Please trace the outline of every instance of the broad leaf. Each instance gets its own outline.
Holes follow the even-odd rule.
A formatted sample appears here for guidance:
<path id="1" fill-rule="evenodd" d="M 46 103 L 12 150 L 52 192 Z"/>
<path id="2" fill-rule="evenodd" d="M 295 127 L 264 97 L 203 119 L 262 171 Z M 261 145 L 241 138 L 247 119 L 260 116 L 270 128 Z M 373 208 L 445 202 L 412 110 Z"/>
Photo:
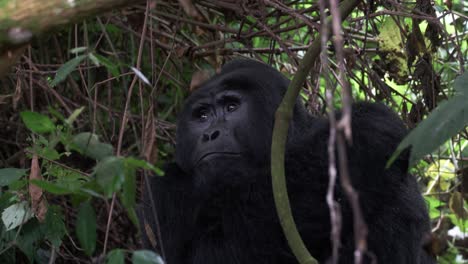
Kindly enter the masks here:
<path id="1" fill-rule="evenodd" d="M 26 111 L 20 113 L 20 115 L 27 128 L 34 132 L 39 134 L 51 132 L 55 130 L 55 126 L 53 122 L 46 116 L 36 112 Z"/>
<path id="2" fill-rule="evenodd" d="M 468 72 L 466 72 L 454 81 L 455 95 L 451 98 L 441 103 L 437 108 L 432 111 L 428 117 L 424 120 L 414 129 L 405 138 L 400 144 L 386 166 L 392 163 L 397 156 L 405 149 L 411 146 L 410 165 L 414 164 L 418 160 L 437 149 L 442 144 L 450 138 L 456 135 L 457 133 L 468 125 Z"/>
<path id="3" fill-rule="evenodd" d="M 9 168 L 3 168 L 5 169 L 0 169 L 0 187 L 7 186 L 13 182 L 19 179 L 26 174 L 26 170 L 25 169 Z"/>
<path id="4" fill-rule="evenodd" d="M 75 136 L 72 141 L 76 145 L 72 148 L 78 151 L 82 154 L 89 157 L 97 160 L 101 160 L 113 154 L 113 147 L 109 144 L 101 143 L 97 135 L 88 132 L 84 132 Z"/>
<path id="5" fill-rule="evenodd" d="M 111 156 L 106 158 L 98 163 L 95 168 L 95 173 L 98 184 L 100 185 L 107 197 L 113 196 L 111 195 L 120 189 L 124 180 L 125 175 L 124 170 L 125 166 L 124 165 L 124 159 L 120 157 Z"/>
<path id="6" fill-rule="evenodd" d="M 28 257 L 30 263 L 35 263 L 35 257 L 38 247 L 38 243 L 43 237 L 42 230 L 37 220 L 33 219 L 27 223 L 22 227 L 21 232 L 16 242 L 16 244 L 21 251 Z M 4 263 L 6 262 L 1 262 Z"/>
<path id="7" fill-rule="evenodd" d="M 2 219 L 3 223 L 5 226 L 7 231 L 11 230 L 28 221 L 33 215 L 33 214 L 27 202 L 26 201 L 22 201 L 22 202 L 17 203 L 10 206 L 3 211 L 2 215 Z"/>
<path id="8" fill-rule="evenodd" d="M 120 249 L 115 249 L 111 251 L 110 251 L 107 256 L 106 264 L 124 264 L 124 251 Z"/>
<path id="9" fill-rule="evenodd" d="M 66 234 L 66 228 L 64 223 L 63 216 L 61 212 L 59 207 L 55 206 L 50 206 L 45 219 L 44 228 L 45 237 L 57 248 L 61 245 L 63 236 Z"/>
<path id="10" fill-rule="evenodd" d="M 96 238 L 97 236 L 96 231 L 97 227 L 96 222 L 96 216 L 94 210 L 91 205 L 89 201 L 81 204 L 78 213 L 76 227 L 76 234 L 81 246 L 87 255 L 92 255 L 95 250 L 96 244 Z"/>

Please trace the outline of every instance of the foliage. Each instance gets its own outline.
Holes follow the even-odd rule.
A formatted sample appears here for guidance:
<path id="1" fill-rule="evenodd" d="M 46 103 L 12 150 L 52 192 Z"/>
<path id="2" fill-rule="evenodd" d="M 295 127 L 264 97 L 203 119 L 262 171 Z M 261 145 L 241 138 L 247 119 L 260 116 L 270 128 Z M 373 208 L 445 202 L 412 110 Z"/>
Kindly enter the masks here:
<path id="1" fill-rule="evenodd" d="M 3 263 L 37 262 L 46 264 L 52 257 L 59 263 L 66 261 L 120 263 L 131 261 L 135 263 L 159 263 L 153 252 L 134 250 L 140 248 L 137 206 L 146 174 L 162 175 L 161 165 L 172 158 L 174 147 L 174 121 L 186 95 L 207 75 L 216 71 L 223 62 L 237 56 L 255 57 L 271 64 L 290 77 L 297 71 L 297 62 L 317 35 L 320 8 L 317 2 L 297 1 L 247 1 L 242 5 L 227 1 L 198 1 L 194 7 L 189 0 L 183 10 L 177 1 L 158 1 L 157 5 L 137 6 L 94 18 L 34 40 L 31 47 L 11 73 L 0 81 L 0 192 L 0 258 Z M 351 94 L 354 99 L 383 102 L 393 108 L 413 131 L 401 145 L 400 150 L 412 145 L 412 165 L 410 173 L 418 178 L 426 199 L 434 229 L 431 249 L 441 263 L 455 263 L 468 259 L 466 247 L 468 222 L 467 203 L 468 162 L 467 99 L 468 23 L 462 1 L 424 1 L 398 3 L 390 1 L 363 4 L 343 23 L 344 41 L 343 51 Z M 313 68 L 301 93 L 301 97 L 310 111 L 318 116 L 326 114 L 325 93 L 332 93 L 335 106 L 341 107 L 342 89 L 338 81 L 337 50 L 329 41 L 328 68 L 319 63 Z M 40 200 L 30 190 L 31 186 L 38 187 Z M 39 168 L 32 167 L 33 156 L 39 159 Z"/>

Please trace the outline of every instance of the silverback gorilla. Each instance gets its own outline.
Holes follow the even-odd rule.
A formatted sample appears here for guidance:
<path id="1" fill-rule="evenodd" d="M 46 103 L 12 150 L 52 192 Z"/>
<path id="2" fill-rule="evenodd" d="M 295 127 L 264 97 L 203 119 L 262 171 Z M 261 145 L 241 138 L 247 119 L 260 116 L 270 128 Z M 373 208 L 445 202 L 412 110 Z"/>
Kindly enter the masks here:
<path id="1" fill-rule="evenodd" d="M 270 167 L 270 153 L 274 114 L 290 82 L 276 70 L 262 63 L 251 60 L 234 60 L 223 67 L 221 72 L 206 82 L 188 98 L 178 118 L 176 160 L 165 167 L 165 177 L 151 177 L 150 186 L 159 220 L 154 219 L 148 192 L 144 196 L 143 218 L 155 232 L 160 225 L 159 247 L 163 246 L 167 264 L 288 264 L 297 263 L 284 237 L 276 212 L 272 193 Z M 349 172 L 353 185 L 359 193 L 360 202 L 368 229 L 368 251 L 365 263 L 411 264 L 434 263 L 423 248 L 423 241 L 430 229 L 426 207 L 418 188 L 415 178 L 407 174 L 408 164 L 407 155 L 400 156 L 389 169 L 385 169 L 386 162 L 406 133 L 405 127 L 397 115 L 381 104 L 369 103 L 357 103 L 352 105 L 352 143 L 347 149 Z M 327 263 L 331 255 L 329 210 L 325 200 L 328 183 L 328 159 L 327 148 L 329 125 L 326 119 L 310 116 L 299 101 L 295 105 L 293 118 L 288 136 L 286 155 L 286 167 L 287 185 L 294 217 L 300 233 L 312 255 L 322 263 Z M 339 263 L 353 263 L 354 245 L 352 222 L 352 210 L 338 182 L 334 194 L 341 207 L 342 223 Z"/>

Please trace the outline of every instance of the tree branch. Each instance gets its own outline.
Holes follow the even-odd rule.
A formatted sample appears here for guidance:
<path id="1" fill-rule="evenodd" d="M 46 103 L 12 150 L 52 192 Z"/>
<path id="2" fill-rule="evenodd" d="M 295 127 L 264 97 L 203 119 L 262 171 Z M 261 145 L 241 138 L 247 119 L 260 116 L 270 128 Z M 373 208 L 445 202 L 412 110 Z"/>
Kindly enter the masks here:
<path id="1" fill-rule="evenodd" d="M 305 246 L 294 222 L 287 192 L 284 166 L 286 141 L 290 122 L 293 114 L 293 108 L 302 86 L 313 64 L 317 60 L 321 50 L 321 35 L 319 35 L 309 47 L 300 64 L 298 70 L 294 76 L 282 101 L 275 114 L 275 122 L 272 140 L 271 163 L 272 181 L 275 204 L 282 228 L 289 245 L 293 253 L 301 264 L 318 264 L 317 260 L 313 258 Z M 343 19 L 347 17 L 358 4 L 360 0 L 345 0 L 339 7 L 340 14 Z M 330 25 L 331 18 L 327 18 L 327 26 Z"/>
<path id="2" fill-rule="evenodd" d="M 11 54 L 23 53 L 25 47 L 34 36 L 38 36 L 55 28 L 73 23 L 94 15 L 127 5 L 133 5 L 140 2 L 145 2 L 142 0 L 19 0 L 2 0 L 0 7 L 0 66 L 0 75 L 10 67 L 15 62 L 18 57 Z"/>

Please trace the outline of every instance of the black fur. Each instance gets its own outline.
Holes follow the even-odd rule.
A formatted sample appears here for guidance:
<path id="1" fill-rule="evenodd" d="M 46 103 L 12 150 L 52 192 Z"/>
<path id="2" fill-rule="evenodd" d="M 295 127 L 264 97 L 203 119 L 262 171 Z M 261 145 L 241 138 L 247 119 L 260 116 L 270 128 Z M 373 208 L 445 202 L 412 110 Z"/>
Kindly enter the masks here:
<path id="1" fill-rule="evenodd" d="M 276 214 L 272 193 L 269 157 L 274 116 L 275 111 L 288 85 L 288 80 L 271 67 L 249 60 L 236 60 L 226 65 L 220 74 L 211 79 L 189 97 L 184 110 L 179 116 L 176 152 L 176 162 L 168 164 L 163 177 L 152 177 L 150 183 L 157 210 L 166 260 L 170 264 L 241 264 L 245 263 L 266 264 L 282 264 L 297 263 L 286 242 Z M 406 156 L 400 157 L 389 169 L 385 169 L 386 162 L 407 132 L 398 116 L 382 104 L 358 103 L 352 106 L 352 145 L 347 148 L 349 171 L 353 185 L 359 193 L 360 202 L 369 231 L 368 239 L 369 255 L 374 255 L 378 263 L 399 264 L 412 264 L 435 263 L 423 249 L 423 237 L 430 229 L 426 206 L 419 191 L 415 178 L 407 174 L 408 161 Z M 329 125 L 327 120 L 309 116 L 301 105 L 297 102 L 288 139 L 286 158 L 287 185 L 294 217 L 300 233 L 312 255 L 322 263 L 328 262 L 331 254 L 329 210 L 325 200 L 328 181 L 328 157 L 327 150 Z M 248 109 L 242 126 L 223 123 L 220 127 L 221 135 L 219 140 L 224 140 L 229 145 L 221 147 L 241 149 L 242 157 L 238 158 L 223 157 L 206 162 L 206 166 L 192 164 L 188 156 L 197 151 L 199 134 L 193 131 L 190 110 L 197 100 L 225 90 L 230 85 L 241 87 L 242 102 Z M 352 225 L 352 211 L 338 182 L 335 195 L 342 209 L 343 224 L 341 236 L 340 263 L 353 263 L 354 243 Z M 144 201 L 144 218 L 155 233 L 157 230 L 147 192 Z M 234 132 L 242 129 L 247 136 Z M 370 258 L 366 258 L 366 263 L 370 263 Z"/>

